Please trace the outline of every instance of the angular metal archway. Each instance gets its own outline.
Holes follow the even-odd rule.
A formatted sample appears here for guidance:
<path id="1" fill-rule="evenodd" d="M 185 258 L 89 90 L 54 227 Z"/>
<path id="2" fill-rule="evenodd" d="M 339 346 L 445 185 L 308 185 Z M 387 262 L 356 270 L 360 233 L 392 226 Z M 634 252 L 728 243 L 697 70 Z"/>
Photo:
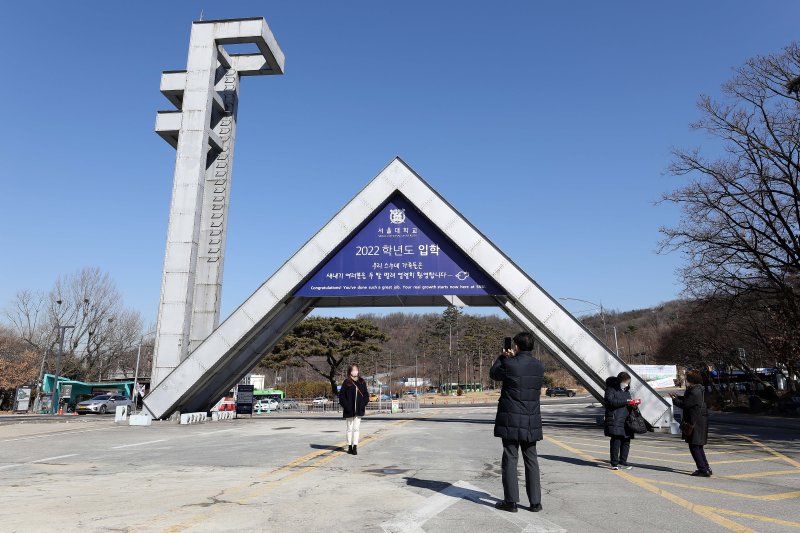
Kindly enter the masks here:
<path id="1" fill-rule="evenodd" d="M 427 183 L 400 159 L 396 158 L 265 282 L 148 394 L 144 401 L 145 408 L 155 418 L 165 418 L 176 412 L 200 411 L 209 409 L 236 383 L 286 334 L 315 307 L 418 306 L 451 306 L 454 297 L 438 295 L 397 295 L 330 298 L 296 296 L 296 292 L 394 195 L 401 195 L 502 290 L 502 295 L 457 295 L 465 305 L 498 306 L 522 327 L 530 332 L 598 399 L 603 397 L 606 377 L 624 370 L 632 375 L 631 393 L 643 400 L 641 411 L 650 424 L 656 427 L 669 427 L 673 419 L 671 404 L 664 399 L 488 239 L 474 227 Z"/>

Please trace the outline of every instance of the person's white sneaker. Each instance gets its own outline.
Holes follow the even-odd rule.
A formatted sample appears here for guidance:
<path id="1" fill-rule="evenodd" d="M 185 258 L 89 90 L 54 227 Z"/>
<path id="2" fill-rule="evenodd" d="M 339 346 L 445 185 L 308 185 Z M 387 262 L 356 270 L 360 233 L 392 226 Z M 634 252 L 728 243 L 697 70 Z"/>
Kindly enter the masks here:
<path id="1" fill-rule="evenodd" d="M 614 466 L 610 469 L 615 470 L 619 470 L 621 469 L 617 466 Z"/>
<path id="2" fill-rule="evenodd" d="M 632 466 L 628 465 L 623 465 L 619 467 L 619 469 L 626 470 L 631 470 L 632 468 Z"/>

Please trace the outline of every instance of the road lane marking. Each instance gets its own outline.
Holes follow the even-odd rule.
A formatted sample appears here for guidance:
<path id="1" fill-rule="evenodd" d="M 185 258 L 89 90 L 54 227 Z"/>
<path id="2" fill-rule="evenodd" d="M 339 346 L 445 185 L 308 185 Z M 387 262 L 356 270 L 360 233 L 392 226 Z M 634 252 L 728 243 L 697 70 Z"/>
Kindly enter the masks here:
<path id="1" fill-rule="evenodd" d="M 309 453 L 275 469 L 258 476 L 255 482 L 251 481 L 224 489 L 221 494 L 226 496 L 246 493 L 238 499 L 227 499 L 229 503 L 243 505 L 256 498 L 262 496 L 282 484 L 295 479 L 343 455 L 345 443 L 340 442 L 333 447 Z M 170 532 L 178 532 L 195 526 L 209 519 L 214 515 L 226 509 L 225 505 L 216 505 L 212 510 L 191 514 L 180 522 L 163 528 Z M 412 418 L 391 423 L 360 440 L 359 447 L 381 438 L 386 434 L 385 430 L 400 427 L 412 421 Z M 163 521 L 173 517 L 175 512 L 170 513 L 149 520 L 141 526 L 153 527 L 154 523 Z M 290 473 L 280 478 L 271 480 L 267 478 L 287 471 Z M 132 530 L 137 528 L 130 526 Z"/>
<path id="2" fill-rule="evenodd" d="M 169 439 L 159 439 L 157 440 L 148 441 L 142 442 L 129 444 L 112 447 L 111 449 L 117 449 L 126 448 L 145 445 L 150 444 L 167 441 Z"/>
<path id="3" fill-rule="evenodd" d="M 744 479 L 761 477 L 765 477 L 777 475 L 800 475 L 800 471 L 796 470 L 786 470 L 770 471 L 756 472 L 723 476 L 716 476 L 722 479 Z"/>
<path id="4" fill-rule="evenodd" d="M 749 514 L 738 511 L 719 508 L 712 508 L 721 514 L 726 514 L 739 517 L 766 522 L 778 525 L 786 526 L 800 529 L 800 522 L 789 521 L 766 516 Z"/>
<path id="5" fill-rule="evenodd" d="M 760 442 L 745 435 L 739 435 L 739 437 L 743 438 L 766 451 L 776 457 L 799 469 L 800 469 L 800 462 L 799 462 L 768 446 Z"/>
<path id="6" fill-rule="evenodd" d="M 687 456 L 688 452 L 687 447 L 666 448 L 668 447 L 657 447 L 644 445 L 640 445 L 634 441 L 630 444 L 637 449 L 644 448 L 654 448 L 677 449 L 683 450 L 683 453 L 671 453 L 646 450 L 644 453 L 650 454 L 670 456 Z M 760 453 L 755 447 L 748 447 L 748 449 L 735 450 L 729 451 L 721 451 L 711 452 L 707 451 L 705 455 L 720 455 L 727 454 L 752 453 Z M 580 444 L 580 446 L 607 449 L 609 448 L 609 444 L 607 443 L 603 445 L 599 444 Z M 568 439 L 572 441 L 577 439 Z"/>
<path id="7" fill-rule="evenodd" d="M 31 464 L 36 463 L 41 463 L 54 460 L 59 459 L 76 456 L 79 454 L 66 454 L 64 455 L 57 456 L 31 461 L 30 462 Z"/>
<path id="8" fill-rule="evenodd" d="M 82 430 L 74 430 L 54 431 L 47 433 L 23 437 L 12 438 L 8 439 L 0 440 L 0 443 L 31 440 L 51 437 L 57 435 L 70 435 L 80 433 L 100 431 L 114 429 L 119 426 L 112 426 L 108 427 Z"/>
<path id="9" fill-rule="evenodd" d="M 714 511 L 713 508 L 695 504 L 676 495 L 662 489 L 644 479 L 639 478 L 624 471 L 612 471 L 612 473 L 646 490 L 664 498 L 701 516 L 721 526 L 738 533 L 755 533 L 754 531 L 722 516 Z M 582 451 L 572 447 L 549 436 L 545 436 L 546 440 L 586 460 L 600 464 L 598 460 L 592 456 Z"/>
<path id="10" fill-rule="evenodd" d="M 199 433 L 194 436 L 205 436 L 210 435 L 227 432 L 234 431 L 235 431 L 243 428 L 233 428 L 213 431 L 200 433 Z"/>
<path id="11" fill-rule="evenodd" d="M 430 520 L 461 500 L 475 501 L 476 494 L 487 494 L 483 490 L 463 481 L 457 481 L 426 499 L 422 505 L 409 513 L 402 513 L 397 517 L 381 524 L 383 531 L 387 533 L 424 533 L 423 524 Z M 565 532 L 565 529 L 550 521 L 536 517 L 535 524 L 521 519 L 515 516 L 504 514 L 500 516 L 517 525 L 522 530 L 528 532 Z M 492 512 L 490 507 L 486 506 L 487 500 L 479 497 L 478 500 L 483 503 L 482 507 Z"/>
<path id="12" fill-rule="evenodd" d="M 648 460 L 687 465 L 695 466 L 695 462 L 691 461 L 683 461 L 672 459 L 667 459 L 659 457 L 654 457 L 646 455 L 634 454 L 629 456 L 630 458 L 640 460 Z M 712 465 L 725 464 L 770 461 L 776 461 L 781 459 L 774 457 L 764 457 L 762 458 L 740 459 L 736 460 L 716 461 L 712 461 Z M 595 450 L 587 450 L 583 448 L 575 448 L 585 452 L 592 452 Z"/>
<path id="13" fill-rule="evenodd" d="M 789 492 L 765 495 L 756 495 L 698 486 L 666 481 L 654 480 L 651 479 L 650 482 L 662 485 L 672 486 L 705 492 L 709 492 L 749 499 L 764 501 L 775 501 L 787 499 L 800 498 L 800 491 Z"/>
<path id="14" fill-rule="evenodd" d="M 26 462 L 18 463 L 7 465 L 0 467 L 0 470 L 12 468 L 17 467 L 24 465 L 37 464 L 64 458 L 77 456 L 79 454 L 67 454 L 63 455 L 34 460 Z"/>

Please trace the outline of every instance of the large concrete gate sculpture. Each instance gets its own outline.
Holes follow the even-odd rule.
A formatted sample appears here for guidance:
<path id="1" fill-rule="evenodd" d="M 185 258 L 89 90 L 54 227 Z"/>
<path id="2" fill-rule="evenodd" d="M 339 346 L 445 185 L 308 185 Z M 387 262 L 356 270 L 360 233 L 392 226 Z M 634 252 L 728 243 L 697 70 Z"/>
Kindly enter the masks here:
<path id="1" fill-rule="evenodd" d="M 195 321 L 187 318 L 209 310 L 207 294 L 198 297 L 198 286 L 191 268 L 201 256 L 188 251 L 180 254 L 187 276 L 174 276 L 170 253 L 173 225 L 181 226 L 181 220 L 194 220 L 202 226 L 206 205 L 200 203 L 204 195 L 198 193 L 196 204 L 176 209 L 180 165 L 182 128 L 177 138 L 179 150 L 171 214 L 154 367 L 158 368 L 158 378 L 143 405 L 156 418 L 165 418 L 176 412 L 206 411 L 251 370 L 286 333 L 316 307 L 421 306 L 458 305 L 497 306 L 540 341 L 596 398 L 603 398 L 605 377 L 626 370 L 632 375 L 632 394 L 643 399 L 642 413 L 654 427 L 669 427 L 673 420 L 671 406 L 471 224 L 405 163 L 397 157 L 220 325 L 209 329 L 209 321 L 198 322 L 204 329 L 194 329 Z M 279 62 L 268 72 L 282 72 L 282 56 L 263 19 L 256 19 L 262 24 L 259 36 Z M 217 21 L 203 39 L 221 35 L 236 39 L 252 38 L 253 32 L 233 38 L 215 26 L 229 28 L 238 21 Z M 398 239 L 385 247 L 361 240 L 387 236 L 386 228 Z M 217 276 L 214 315 L 218 319 L 218 297 L 222 279 Z M 179 292 L 169 293 L 170 276 L 177 277 Z M 408 257 L 394 269 L 395 260 L 381 262 L 398 254 Z M 195 173 L 192 179 L 208 183 L 207 174 Z M 205 151 L 208 144 L 201 140 L 191 148 Z M 238 61 L 233 57 L 226 59 L 230 70 Z M 198 341 L 187 346 L 178 341 L 188 338 Z M 209 108 L 215 104 L 213 95 L 207 99 Z M 429 246 L 436 247 L 437 257 L 431 255 Z M 210 47 L 221 51 L 218 40 Z M 225 249 L 220 246 L 219 263 Z M 187 208 L 194 218 L 184 216 Z M 193 44 L 197 22 L 192 31 Z"/>

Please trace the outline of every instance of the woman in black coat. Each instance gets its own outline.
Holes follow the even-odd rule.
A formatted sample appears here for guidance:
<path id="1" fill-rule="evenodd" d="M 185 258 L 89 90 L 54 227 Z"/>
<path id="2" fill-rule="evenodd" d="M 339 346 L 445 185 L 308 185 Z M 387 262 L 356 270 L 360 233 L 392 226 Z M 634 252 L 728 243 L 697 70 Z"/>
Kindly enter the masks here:
<path id="1" fill-rule="evenodd" d="M 359 432 L 361 419 L 364 415 L 366 406 L 369 402 L 369 396 L 367 386 L 365 380 L 359 376 L 359 369 L 357 365 L 351 365 L 348 369 L 348 376 L 345 380 L 340 388 L 339 395 L 339 402 L 342 408 L 343 413 L 343 417 L 346 421 L 346 432 L 348 448 L 348 454 L 357 455 L 357 447 L 359 440 Z"/>
<path id="2" fill-rule="evenodd" d="M 683 409 L 681 428 L 684 440 L 688 443 L 690 451 L 698 469 L 691 475 L 703 477 L 710 477 L 713 473 L 707 460 L 704 449 L 708 439 L 708 411 L 704 398 L 704 388 L 702 384 L 702 375 L 696 371 L 691 371 L 686 373 L 687 388 L 683 396 L 671 395 L 674 404 Z"/>
<path id="3" fill-rule="evenodd" d="M 605 415 L 604 434 L 610 438 L 610 462 L 613 470 L 623 469 L 628 470 L 632 468 L 627 462 L 630 448 L 630 441 L 634 438 L 634 434 L 626 428 L 625 422 L 632 406 L 636 403 L 631 397 L 629 390 L 631 376 L 626 372 L 620 372 L 617 377 L 609 377 L 606 381 L 606 388 L 604 397 Z"/>

